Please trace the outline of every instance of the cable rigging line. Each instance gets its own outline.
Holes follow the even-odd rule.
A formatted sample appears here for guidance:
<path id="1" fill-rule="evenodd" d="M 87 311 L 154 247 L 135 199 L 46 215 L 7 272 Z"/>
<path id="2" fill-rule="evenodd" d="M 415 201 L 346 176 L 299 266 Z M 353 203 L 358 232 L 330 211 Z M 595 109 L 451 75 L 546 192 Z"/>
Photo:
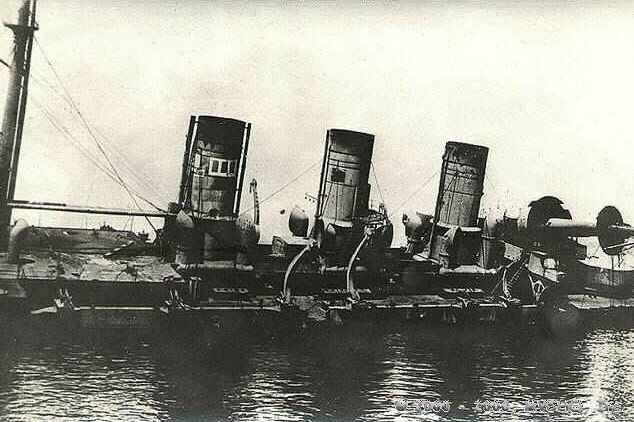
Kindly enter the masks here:
<path id="1" fill-rule="evenodd" d="M 132 193 L 126 182 L 123 179 L 106 152 L 92 129 L 72 98 L 61 78 L 55 69 L 42 47 L 37 37 L 34 37 L 37 45 L 52 71 L 59 82 L 61 87 L 70 101 L 72 107 L 80 118 L 89 134 L 108 163 L 116 177 L 121 183 L 123 187 L 131 198 L 135 205 L 140 210 L 142 210 L 136 198 Z M 156 232 L 158 231 L 147 216 L 145 218 L 149 225 Z"/>
<path id="2" fill-rule="evenodd" d="M 56 121 L 53 115 L 30 93 L 29 97 L 33 103 L 42 113 L 53 126 L 57 130 L 70 141 L 71 144 L 77 148 L 79 152 L 116 183 L 121 185 L 114 174 L 89 150 L 77 140 L 67 128 L 62 124 Z M 133 190 L 134 194 L 146 202 L 151 204 L 151 202 Z"/>
<path id="3" fill-rule="evenodd" d="M 96 167 L 105 173 L 108 177 L 114 177 L 113 173 L 108 169 L 84 146 L 72 135 L 64 125 L 56 121 L 52 114 L 31 95 L 29 95 L 30 99 L 36 107 L 49 121 L 51 125 L 70 141 L 72 145 L 76 147 L 80 153 L 90 160 Z M 119 184 L 118 180 L 116 184 Z"/>
<path id="4" fill-rule="evenodd" d="M 125 154 L 120 151 L 113 142 L 105 142 L 104 145 L 110 148 L 110 153 L 114 155 L 122 166 L 132 175 L 132 177 L 151 191 L 158 197 L 165 202 L 169 202 L 170 195 L 162 189 L 160 185 L 153 182 L 149 175 L 143 171 L 140 167 L 136 167 L 126 159 Z M 96 131 L 100 136 L 103 141 L 108 141 L 108 138 L 96 127 Z"/>
<path id="5" fill-rule="evenodd" d="M 103 172 L 116 183 L 122 187 L 126 187 L 125 182 L 120 181 L 116 174 L 106 168 L 104 164 L 87 148 L 61 123 L 56 121 L 51 112 L 46 109 L 42 104 L 38 102 L 30 91 L 29 98 L 33 101 L 36 106 L 49 121 L 53 127 L 69 140 L 72 145 L 79 150 L 79 152 L 91 161 L 97 168 Z M 39 77 L 32 74 L 30 78 L 40 85 L 50 89 L 73 108 L 73 103 L 50 82 L 41 74 L 42 82 Z M 150 184 L 147 175 L 144 179 L 137 175 L 127 162 L 126 163 L 130 172 L 135 179 L 163 200 L 164 193 L 159 192 Z M 163 211 L 162 209 L 136 191 L 128 186 L 131 192 L 140 199 L 159 211 Z M 6 67 L 11 69 L 11 65 L 4 60 L 0 59 L 0 63 Z M 122 154 L 117 151 L 120 156 Z"/>
<path id="6" fill-rule="evenodd" d="M 136 181 L 139 185 L 143 186 L 150 191 L 164 202 L 169 202 L 166 198 L 170 197 L 159 186 L 152 183 L 151 178 L 146 173 L 139 169 L 136 169 L 126 160 L 124 155 L 111 143 L 109 145 L 106 141 L 104 148 L 108 145 L 111 150 L 110 152 L 117 156 L 118 161 L 123 165 L 128 172 Z M 73 106 L 72 102 L 50 82 L 48 80 L 44 75 L 31 75 L 34 81 L 40 85 L 51 90 L 72 108 Z M 103 133 L 99 133 L 103 140 L 107 140 Z M 41 77 L 43 81 L 39 81 Z"/>
<path id="7" fill-rule="evenodd" d="M 279 193 L 298 180 L 322 162 L 321 157 L 309 167 L 301 173 L 279 188 L 263 199 L 259 200 L 259 205 L 267 201 Z M 245 214 L 251 211 L 255 208 L 253 206 L 239 214 L 241 215 Z"/>
<path id="8" fill-rule="evenodd" d="M 79 117 L 88 133 L 94 141 L 97 147 L 104 157 L 114 173 L 119 180 L 126 191 L 129 191 L 128 187 L 116 168 L 100 142 L 97 138 L 93 130 L 77 106 L 55 68 L 43 49 L 36 36 L 34 37 L 37 45 L 52 71 L 59 82 L 62 89 L 70 105 Z M 136 203 L 136 199 L 132 198 L 135 203 Z"/>
<path id="9" fill-rule="evenodd" d="M 105 150 L 107 145 L 110 149 L 110 153 L 117 156 L 118 160 L 135 180 L 162 200 L 166 202 L 168 197 L 165 192 L 152 182 L 150 177 L 140 169 L 136 169 L 126 160 L 124 155 L 111 143 L 110 144 L 102 142 L 101 144 Z M 55 86 L 42 76 L 46 83 L 37 82 L 50 89 L 75 111 L 80 117 L 84 126 L 91 136 L 96 135 L 97 129 L 90 133 L 91 129 L 88 127 L 88 123 L 78 110 L 68 91 L 43 50 L 37 39 L 35 40 L 39 48 L 57 79 L 64 92 L 60 92 Z M 102 140 L 106 140 L 105 136 L 101 133 Z"/>
<path id="10" fill-rule="evenodd" d="M 112 142 L 108 142 L 107 137 L 97 128 L 93 128 L 96 136 L 98 134 L 102 141 L 101 144 L 105 149 L 109 149 L 109 153 L 116 158 L 119 163 L 139 185 L 144 187 L 158 197 L 164 202 L 169 202 L 169 196 L 159 185 L 154 183 L 150 177 L 140 168 L 136 168 L 126 159 L 124 154 L 119 150 L 116 147 Z M 48 87 L 52 90 L 72 108 L 73 108 L 72 102 L 64 95 L 49 83 Z"/>
<path id="11" fill-rule="evenodd" d="M 371 162 L 371 168 L 377 187 L 381 200 L 384 205 L 387 205 L 384 198 L 375 170 L 375 167 L 372 161 Z"/>
<path id="12" fill-rule="evenodd" d="M 54 128 L 60 132 L 71 144 L 77 148 L 80 153 L 90 161 L 107 176 L 116 183 L 121 186 L 120 182 L 112 172 L 96 157 L 71 134 L 62 124 L 58 122 L 46 108 L 30 94 L 28 96 L 38 110 L 44 115 Z M 132 193 L 140 199 L 147 203 L 155 208 L 160 209 L 148 199 L 144 197 L 133 189 L 131 189 Z"/>
<path id="13" fill-rule="evenodd" d="M 426 186 L 440 173 L 440 170 L 438 170 L 420 186 L 411 194 L 403 201 L 399 204 L 389 216 L 388 218 L 390 218 L 408 202 Z"/>

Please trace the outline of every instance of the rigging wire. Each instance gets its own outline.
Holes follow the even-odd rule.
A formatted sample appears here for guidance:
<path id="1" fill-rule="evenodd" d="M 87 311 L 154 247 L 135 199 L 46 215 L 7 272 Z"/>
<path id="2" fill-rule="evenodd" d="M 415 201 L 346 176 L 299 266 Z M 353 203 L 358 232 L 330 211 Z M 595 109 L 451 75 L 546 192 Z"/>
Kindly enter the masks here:
<path id="1" fill-rule="evenodd" d="M 125 183 L 122 183 L 113 172 L 106 168 L 104 163 L 97 157 L 72 134 L 66 126 L 56 120 L 52 113 L 48 110 L 33 96 L 32 92 L 29 92 L 28 96 L 34 104 L 47 119 L 55 129 L 57 129 L 78 151 L 111 179 L 120 186 L 125 188 Z M 72 106 L 72 104 L 67 97 L 55 88 L 43 75 L 37 76 L 32 74 L 30 78 L 40 85 L 49 88 L 53 91 L 68 104 Z M 163 195 L 159 192 L 150 184 L 147 175 L 145 180 L 137 176 L 132 169 L 131 172 L 135 179 L 163 200 Z M 160 211 L 164 211 L 150 200 L 143 196 L 134 189 L 130 188 L 133 194 L 154 208 Z M 0 59 L 0 63 L 6 67 L 11 69 L 11 65 L 4 60 Z"/>
<path id="2" fill-rule="evenodd" d="M 88 133 L 94 141 L 97 147 L 104 157 L 115 175 L 119 180 L 124 188 L 129 194 L 139 209 L 141 209 L 136 200 L 130 192 L 127 184 L 123 179 L 101 143 L 97 138 L 92 128 L 79 109 L 52 63 L 44 51 L 36 36 L 34 37 L 37 45 L 44 58 L 53 72 L 67 98 L 68 102 L 79 117 Z M 148 223 L 154 228 L 148 218 Z"/>
<path id="3" fill-rule="evenodd" d="M 38 110 L 47 118 L 53 127 L 69 140 L 71 144 L 77 148 L 79 152 L 91 161 L 94 165 L 108 176 L 110 177 L 114 177 L 113 173 L 102 164 L 92 153 L 73 136 L 63 124 L 59 123 L 45 107 L 31 95 L 29 95 L 30 99 Z"/>
<path id="4" fill-rule="evenodd" d="M 403 201 L 398 205 L 388 217 L 389 219 L 408 202 L 425 187 L 440 173 L 440 170 L 437 171 L 433 173 L 428 179 Z"/>
<path id="5" fill-rule="evenodd" d="M 137 208 L 140 210 L 142 209 L 139 204 L 136 197 L 132 193 L 128 185 L 123 179 L 106 152 L 92 129 L 72 98 L 61 78 L 41 46 L 37 37 L 34 37 L 40 51 L 59 82 L 62 89 L 68 98 L 72 107 L 77 114 L 84 125 L 85 128 L 97 146 L 99 150 L 103 155 L 116 177 L 121 183 L 123 187 L 131 198 Z M 157 229 L 152 223 L 148 216 L 144 216 L 147 222 L 156 234 L 157 233 Z M 152 204 L 156 208 L 158 208 Z"/>
<path id="6" fill-rule="evenodd" d="M 106 141 L 103 146 L 110 148 L 110 153 L 116 156 L 122 166 L 140 183 L 150 190 L 165 202 L 169 202 L 170 195 L 158 184 L 154 183 L 149 175 L 139 167 L 135 167 L 126 157 L 124 153 L 116 147 L 115 143 L 108 142 L 108 138 L 96 127 L 96 132 L 101 136 L 102 141 Z"/>
<path id="7" fill-rule="evenodd" d="M 116 183 L 120 185 L 119 181 L 113 173 L 102 163 L 84 146 L 72 135 L 64 125 L 56 121 L 56 120 L 46 108 L 30 93 L 29 97 L 37 109 L 43 114 L 53 127 L 61 133 L 71 144 L 77 148 L 80 153 L 90 161 L 107 176 Z M 161 210 L 148 199 L 132 189 L 131 190 L 135 196 L 157 209 Z"/>
<path id="8" fill-rule="evenodd" d="M 136 168 L 126 159 L 124 154 L 119 151 L 112 142 L 103 142 L 108 140 L 107 139 L 102 132 L 95 128 L 95 134 L 99 133 L 104 149 L 109 149 L 110 154 L 116 156 L 117 160 L 139 185 L 143 186 L 150 191 L 164 202 L 168 202 L 170 201 L 165 199 L 169 197 L 160 187 L 160 186 L 152 182 L 151 178 L 144 172 L 140 168 Z M 36 79 L 34 80 L 38 83 L 50 89 L 72 108 L 74 108 L 74 104 L 65 94 L 61 92 L 52 84 L 42 76 L 46 83 L 40 82 Z M 83 122 L 85 127 L 87 122 Z"/>
<path id="9" fill-rule="evenodd" d="M 498 191 L 497 187 L 495 185 L 492 181 L 487 172 L 485 172 L 484 177 L 485 175 L 485 179 L 489 184 L 494 191 Z"/>
<path id="10" fill-rule="evenodd" d="M 33 93 L 29 91 L 28 97 L 49 121 L 73 146 L 79 150 L 79 152 L 87 158 L 101 170 L 111 176 L 112 176 L 112 172 L 106 168 L 104 168 L 104 165 L 99 157 L 95 156 L 93 152 L 87 147 L 76 137 L 73 134 L 66 126 L 53 116 L 53 113 L 49 110 L 40 102 L 37 99 Z M 31 77 L 36 83 L 43 85 L 33 74 Z"/>
<path id="11" fill-rule="evenodd" d="M 371 168 L 376 184 L 379 194 L 380 197 L 383 204 L 386 205 L 386 204 L 382 191 L 381 187 L 380 187 L 378 179 L 375 171 L 375 167 L 373 163 L 373 161 L 371 161 Z"/>
<path id="12" fill-rule="evenodd" d="M 126 160 L 124 155 L 110 142 L 102 142 L 104 148 L 109 147 L 110 153 L 116 155 L 118 160 L 137 183 L 150 191 L 164 202 L 170 202 L 165 199 L 169 197 L 159 186 L 153 183 L 148 175 L 140 169 L 136 169 Z M 50 82 L 47 79 L 44 75 L 31 75 L 34 81 L 40 85 L 51 90 L 72 108 L 72 102 Z M 100 133 L 102 141 L 107 140 L 103 133 Z M 43 81 L 39 81 L 40 77 Z"/>
<path id="13" fill-rule="evenodd" d="M 298 180 L 310 171 L 314 169 L 317 165 L 321 163 L 322 158 L 320 158 L 301 173 L 279 188 L 273 192 L 269 195 L 259 201 L 260 205 L 265 202 L 272 198 L 292 184 Z M 253 210 L 254 208 L 253 206 L 239 214 L 243 215 Z"/>

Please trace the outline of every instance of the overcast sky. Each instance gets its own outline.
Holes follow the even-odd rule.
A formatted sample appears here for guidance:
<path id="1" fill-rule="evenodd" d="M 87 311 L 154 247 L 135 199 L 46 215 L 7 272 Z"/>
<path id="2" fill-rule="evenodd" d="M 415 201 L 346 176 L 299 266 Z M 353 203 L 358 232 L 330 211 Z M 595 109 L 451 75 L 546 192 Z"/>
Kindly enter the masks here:
<path id="1" fill-rule="evenodd" d="M 399 205 L 439 169 L 445 141 L 472 142 L 491 147 L 483 208 L 498 207 L 515 214 L 530 201 L 546 194 L 558 195 L 578 218 L 592 220 L 602 206 L 613 203 L 627 216 L 634 216 L 634 185 L 630 182 L 634 155 L 632 103 L 634 99 L 634 5 L 619 3 L 553 3 L 436 2 L 423 4 L 371 2 L 341 4 L 308 2 L 298 4 L 239 2 L 39 1 L 37 39 L 82 112 L 108 146 L 119 151 L 138 172 L 149 176 L 158 193 L 146 190 L 148 197 L 163 204 L 176 198 L 184 139 L 190 114 L 207 114 L 238 118 L 253 123 L 246 182 L 255 176 L 263 198 L 322 158 L 325 129 L 336 127 L 375 133 L 374 165 L 387 206 L 401 235 L 401 212 L 432 211 L 438 182 L 436 178 L 400 209 Z M 69 130 L 86 149 L 97 151 L 70 108 L 58 95 L 62 90 L 38 47 L 33 55 L 32 99 L 28 109 L 17 192 L 17 198 L 119 207 L 132 206 L 127 194 L 98 171 L 61 133 L 53 128 L 35 102 Z M 295 204 L 308 208 L 304 193 L 316 194 L 320 169 L 318 165 L 296 183 L 262 205 L 262 240 L 269 241 L 273 233 L 287 234 L 286 216 L 279 213 Z M 19 212 L 35 224 L 83 223 L 79 216 Z M 0 55 L 9 58 L 12 35 L 6 28 L 0 38 Z M 16 4 L 0 3 L 3 21 L 15 21 Z M 7 70 L 0 69 L 0 90 L 5 98 Z M 250 196 L 244 192 L 243 210 L 250 206 Z M 126 219 L 107 219 L 121 228 Z M 93 225 L 107 218 L 95 217 L 87 221 Z M 373 180 L 373 197 L 380 197 Z"/>

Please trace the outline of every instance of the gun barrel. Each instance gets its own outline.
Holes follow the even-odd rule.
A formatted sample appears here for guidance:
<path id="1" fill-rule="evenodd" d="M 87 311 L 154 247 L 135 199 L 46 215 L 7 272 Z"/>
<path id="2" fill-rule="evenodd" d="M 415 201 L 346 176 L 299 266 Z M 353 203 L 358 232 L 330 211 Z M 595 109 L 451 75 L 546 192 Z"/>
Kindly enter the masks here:
<path id="1" fill-rule="evenodd" d="M 596 236 L 598 232 L 595 222 L 589 222 L 573 220 L 561 218 L 552 218 L 547 221 L 543 227 L 546 229 L 556 231 L 567 236 L 578 237 L 583 237 Z"/>
<path id="2" fill-rule="evenodd" d="M 622 225 L 611 225 L 610 227 L 609 225 L 609 230 L 615 231 L 621 235 L 628 237 L 634 237 L 634 227 Z"/>
<path id="3" fill-rule="evenodd" d="M 601 229 L 599 229 L 595 223 L 591 222 L 573 220 L 558 218 L 550 218 L 543 227 L 549 230 L 555 230 L 559 233 L 574 237 L 586 237 L 598 235 L 601 230 L 608 230 L 621 236 L 634 237 L 634 227 L 618 224 L 610 225 Z"/>

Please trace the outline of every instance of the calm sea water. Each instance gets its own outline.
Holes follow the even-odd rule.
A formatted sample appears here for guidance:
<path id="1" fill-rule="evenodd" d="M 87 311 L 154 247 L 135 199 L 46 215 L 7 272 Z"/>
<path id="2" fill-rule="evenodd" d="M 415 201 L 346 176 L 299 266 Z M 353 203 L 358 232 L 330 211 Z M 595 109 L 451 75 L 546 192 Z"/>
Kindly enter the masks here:
<path id="1" fill-rule="evenodd" d="M 166 420 L 200 421 L 215 420 L 609 420 L 634 420 L 634 330 L 596 330 L 574 338 L 562 339 L 527 333 L 519 333 L 507 328 L 439 327 L 349 327 L 333 331 L 283 338 L 243 336 L 212 347 L 197 338 L 181 337 L 177 339 L 135 332 L 83 333 L 61 336 L 46 332 L 27 340 L 5 342 L 0 349 L 0 420 L 59 420 L 139 421 Z M 587 410 L 581 416 L 563 412 L 525 412 L 521 405 L 528 399 L 580 400 Z M 475 400 L 507 398 L 515 413 L 472 410 Z M 423 399 L 451 401 L 450 413 L 417 411 L 410 403 Z M 621 406 L 621 411 L 599 412 L 596 404 L 599 399 Z M 395 400 L 409 400 L 410 406 L 403 411 L 396 410 Z"/>

